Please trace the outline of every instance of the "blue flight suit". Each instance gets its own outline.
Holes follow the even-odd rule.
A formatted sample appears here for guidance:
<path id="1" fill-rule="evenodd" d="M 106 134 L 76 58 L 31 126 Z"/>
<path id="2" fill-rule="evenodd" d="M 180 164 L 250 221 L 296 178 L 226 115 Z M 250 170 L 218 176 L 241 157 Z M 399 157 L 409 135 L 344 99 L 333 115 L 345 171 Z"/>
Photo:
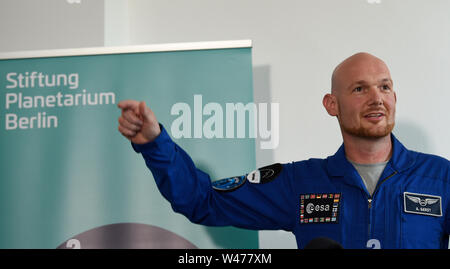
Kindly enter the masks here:
<path id="1" fill-rule="evenodd" d="M 445 158 L 408 150 L 391 134 L 393 153 L 382 174 L 372 197 L 368 192 L 359 174 L 350 162 L 346 159 L 343 144 L 335 154 L 325 159 L 313 159 L 269 166 L 245 175 L 212 182 L 209 175 L 196 168 L 192 160 L 184 150 L 171 140 L 161 124 L 161 134 L 152 142 L 142 145 L 132 144 L 135 151 L 142 154 L 148 167 L 151 171 L 161 193 L 171 204 L 174 211 L 182 214 L 195 223 L 212 226 L 226 226 L 230 225 L 242 228 L 261 230 L 283 230 L 290 231 L 295 235 L 298 247 L 303 249 L 310 240 L 319 237 L 326 237 L 337 241 L 345 248 L 448 248 L 448 236 L 450 232 L 450 162 Z"/>

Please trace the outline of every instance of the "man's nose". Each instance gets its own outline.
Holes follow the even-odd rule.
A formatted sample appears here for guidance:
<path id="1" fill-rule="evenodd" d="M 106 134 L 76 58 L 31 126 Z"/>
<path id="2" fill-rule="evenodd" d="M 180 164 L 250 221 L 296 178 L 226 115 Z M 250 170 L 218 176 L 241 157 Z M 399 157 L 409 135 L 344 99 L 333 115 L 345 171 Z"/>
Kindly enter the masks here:
<path id="1" fill-rule="evenodd" d="M 374 86 L 375 87 L 371 87 L 369 91 L 369 105 L 373 105 L 376 106 L 381 105 L 383 104 L 383 100 L 381 91 L 378 87 Z"/>

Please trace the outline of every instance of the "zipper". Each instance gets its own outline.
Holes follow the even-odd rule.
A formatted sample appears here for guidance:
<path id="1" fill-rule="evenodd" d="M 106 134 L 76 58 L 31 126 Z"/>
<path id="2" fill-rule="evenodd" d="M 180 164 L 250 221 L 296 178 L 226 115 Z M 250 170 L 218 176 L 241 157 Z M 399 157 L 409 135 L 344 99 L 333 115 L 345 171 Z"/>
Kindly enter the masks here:
<path id="1" fill-rule="evenodd" d="M 397 174 L 397 171 L 394 171 L 394 172 L 385 178 L 380 181 L 377 185 L 372 195 L 368 195 L 368 199 L 367 197 L 368 203 L 369 222 L 368 225 L 368 241 L 370 238 L 371 230 L 372 216 L 371 211 L 373 198 L 378 190 L 381 184 L 383 183 L 390 178 Z"/>

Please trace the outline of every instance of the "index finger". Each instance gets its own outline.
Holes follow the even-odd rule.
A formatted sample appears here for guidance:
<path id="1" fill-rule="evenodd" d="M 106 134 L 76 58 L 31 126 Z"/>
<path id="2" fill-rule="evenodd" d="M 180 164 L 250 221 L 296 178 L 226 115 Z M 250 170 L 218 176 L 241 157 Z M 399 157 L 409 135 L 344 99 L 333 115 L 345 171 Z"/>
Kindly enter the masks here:
<path id="1" fill-rule="evenodd" d="M 135 100 L 121 100 L 117 105 L 120 109 L 124 110 L 128 109 L 132 109 L 134 110 L 139 107 L 139 102 Z"/>

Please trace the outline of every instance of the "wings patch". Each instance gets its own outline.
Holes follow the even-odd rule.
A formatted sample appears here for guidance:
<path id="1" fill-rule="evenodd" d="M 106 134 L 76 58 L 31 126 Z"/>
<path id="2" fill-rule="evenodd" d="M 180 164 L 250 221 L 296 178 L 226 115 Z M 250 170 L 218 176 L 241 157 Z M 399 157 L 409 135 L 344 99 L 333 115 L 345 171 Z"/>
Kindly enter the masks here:
<path id="1" fill-rule="evenodd" d="M 432 195 L 414 193 L 408 192 L 404 192 L 404 198 L 403 196 L 404 204 L 404 212 L 409 213 L 426 215 L 439 217 L 442 216 L 442 210 L 441 197 Z"/>

